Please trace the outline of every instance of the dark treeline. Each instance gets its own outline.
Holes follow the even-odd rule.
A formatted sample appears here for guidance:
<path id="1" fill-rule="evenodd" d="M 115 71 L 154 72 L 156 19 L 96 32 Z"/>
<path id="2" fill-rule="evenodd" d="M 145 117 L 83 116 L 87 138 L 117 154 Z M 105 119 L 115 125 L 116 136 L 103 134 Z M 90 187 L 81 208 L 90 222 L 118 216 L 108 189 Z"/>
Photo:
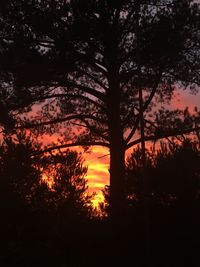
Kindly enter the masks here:
<path id="1" fill-rule="evenodd" d="M 0 174 L 1 184 L 0 188 L 1 238 L 1 254 L 0 258 L 1 266 L 33 266 L 41 264 L 47 266 L 53 261 L 53 266 L 63 266 L 59 262 L 65 259 L 60 254 L 64 253 L 65 249 L 73 251 L 73 243 L 77 243 L 77 248 L 82 243 L 74 240 L 79 236 L 78 232 L 83 233 L 81 229 L 91 215 L 91 197 L 86 193 L 87 187 L 85 177 L 88 168 L 82 166 L 83 162 L 81 156 L 77 152 L 69 151 L 52 155 L 33 156 L 37 150 L 38 153 L 40 145 L 33 141 L 30 137 L 26 137 L 25 133 L 21 133 L 14 136 L 7 136 L 1 141 L 0 152 Z M 72 260 L 69 252 L 66 253 L 69 257 L 67 264 Z M 45 179 L 52 179 L 49 185 Z"/>
<path id="2" fill-rule="evenodd" d="M 199 66 L 200 62 L 199 43 L 200 12 L 198 4 L 191 0 L 180 1 L 176 0 L 121 0 L 117 1 L 107 0 L 93 0 L 85 2 L 84 0 L 47 0 L 43 1 L 37 0 L 10 0 L 0 2 L 0 61 L 1 99 L 0 104 L 1 116 L 0 121 L 4 126 L 6 130 L 25 128 L 40 134 L 62 134 L 61 140 L 48 147 L 48 151 L 75 146 L 103 146 L 109 148 L 110 158 L 110 216 L 117 219 L 123 216 L 125 200 L 125 185 L 123 180 L 125 169 L 125 152 L 132 147 L 141 143 L 142 151 L 142 162 L 145 167 L 145 142 L 199 131 L 199 111 L 197 107 L 191 114 L 187 108 L 183 110 L 168 107 L 173 98 L 175 91 L 181 88 L 194 93 L 198 92 L 200 83 Z M 29 114 L 34 107 L 38 110 L 37 115 Z"/>
<path id="3" fill-rule="evenodd" d="M 141 150 L 137 147 L 127 160 L 125 177 L 126 185 L 126 209 L 125 216 L 119 221 L 112 221 L 106 216 L 109 212 L 109 186 L 104 189 L 105 201 L 101 206 L 102 212 L 101 216 L 95 213 L 91 205 L 91 197 L 87 193 L 87 186 L 84 178 L 87 170 L 83 165 L 83 161 L 80 155 L 72 151 L 55 154 L 33 154 L 39 150 L 39 145 L 29 137 L 22 133 L 12 137 L 6 136 L 1 143 L 0 152 L 1 163 L 0 168 L 1 189 L 0 194 L 0 204 L 1 220 L 0 224 L 1 240 L 0 266 L 125 266 L 129 263 L 134 266 L 195 266 L 199 262 L 198 255 L 200 232 L 199 228 L 200 222 L 200 156 L 199 143 L 188 139 L 178 143 L 162 143 L 159 149 L 147 151 L 147 162 L 145 172 L 141 164 Z M 148 211 L 144 213 L 142 177 L 143 173 L 148 181 Z M 50 176 L 52 180 L 49 186 L 43 178 L 45 173 Z"/>
<path id="4" fill-rule="evenodd" d="M 199 146 L 200 114 L 199 107 L 179 109 L 170 104 L 180 89 L 197 95 L 200 84 L 200 11 L 198 1 L 188 0 L 42 0 L 0 0 L 0 124 L 1 136 L 0 159 L 0 185 L 1 233 L 0 266 L 7 266 L 160 266 L 200 266 L 198 251 L 200 237 L 199 198 Z M 74 149 L 81 146 L 87 151 L 91 146 L 103 146 L 109 150 L 109 161 L 110 182 L 104 191 L 106 202 L 101 204 L 102 214 L 98 217 L 91 204 L 92 196 L 87 194 L 87 183 L 84 178 L 87 172 L 82 156 Z M 38 142 L 46 137 L 55 141 L 48 144 Z M 146 142 L 154 144 L 156 149 L 146 150 Z M 133 152 L 130 158 L 126 159 L 125 154 L 132 147 Z M 45 181 L 46 176 L 51 178 L 49 184 Z"/>

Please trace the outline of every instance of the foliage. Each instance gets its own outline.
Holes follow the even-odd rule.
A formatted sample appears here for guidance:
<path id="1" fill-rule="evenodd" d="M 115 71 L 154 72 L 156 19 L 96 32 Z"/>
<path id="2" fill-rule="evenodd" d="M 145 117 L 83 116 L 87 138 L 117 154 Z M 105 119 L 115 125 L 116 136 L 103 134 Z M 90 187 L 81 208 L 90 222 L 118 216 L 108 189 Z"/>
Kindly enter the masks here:
<path id="1" fill-rule="evenodd" d="M 156 151 L 149 151 L 148 154 L 146 170 L 143 172 L 140 159 L 141 157 L 141 151 L 138 149 L 134 150 L 132 154 L 127 161 L 127 195 L 132 202 L 141 201 L 142 195 L 142 176 L 145 175 L 148 182 L 148 191 L 149 199 L 156 202 L 159 205 L 174 205 L 179 202 L 185 205 L 185 204 L 199 199 L 200 173 L 199 165 L 200 161 L 199 143 L 187 139 L 180 144 L 161 143 L 161 147 Z"/>
<path id="2" fill-rule="evenodd" d="M 61 211 L 67 215 L 67 210 L 72 215 L 74 209 L 74 213 L 83 213 L 87 214 L 91 209 L 91 196 L 88 195 L 87 190 L 88 188 L 86 184 L 87 182 L 85 176 L 87 172 L 87 168 L 83 166 L 83 161 L 81 155 L 74 151 L 68 151 L 58 153 L 53 155 L 47 156 L 42 160 L 42 167 L 45 175 L 50 178 L 51 182 L 51 200 L 53 207 Z"/>
<path id="3" fill-rule="evenodd" d="M 5 119 L 10 116 L 15 118 L 14 122 L 17 128 L 27 128 L 44 133 L 52 134 L 59 131 L 63 139 L 52 147 L 46 148 L 46 152 L 65 147 L 98 145 L 108 147 L 110 151 L 110 186 L 113 211 L 123 211 L 124 193 L 125 187 L 123 179 L 125 168 L 125 151 L 135 145 L 142 143 L 144 152 L 145 141 L 151 141 L 192 132 L 199 131 L 199 112 L 197 108 L 193 116 L 186 111 L 168 111 L 166 105 L 173 97 L 173 92 L 177 88 L 191 89 L 194 93 L 198 90 L 200 82 L 199 69 L 199 6 L 191 0 L 146 1 L 102 1 L 92 0 L 86 2 L 82 0 L 59 1 L 55 0 L 35 1 L 11 1 L 1 2 L 0 21 L 0 27 L 1 37 L 0 42 L 1 72 L 3 81 L 10 75 L 12 88 L 10 99 L 15 99 L 13 107 L 4 108 L 4 102 L 0 104 L 5 112 Z M 34 117 L 26 113 L 38 103 L 41 109 Z M 12 110 L 19 110 L 26 117 L 24 118 Z"/>
<path id="4" fill-rule="evenodd" d="M 0 250 L 0 264 L 5 266 L 18 265 L 24 266 L 26 265 L 33 266 L 37 263 L 41 263 L 51 265 L 53 261 L 55 265 L 65 260 L 61 253 L 65 253 L 69 250 L 67 262 L 70 262 L 74 252 L 71 246 L 74 242 L 74 233 L 79 233 L 79 238 L 83 235 L 86 222 L 89 223 L 92 209 L 91 198 L 87 191 L 87 182 L 85 179 L 87 168 L 83 166 L 83 160 L 81 155 L 74 151 L 67 151 L 54 154 L 45 154 L 41 153 L 41 145 L 34 141 L 31 136 L 26 132 L 19 132 L 14 135 L 6 135 L 1 142 L 0 147 L 0 211 L 1 215 L 0 230 L 1 239 Z M 76 248 L 80 245 L 76 243 Z"/>
<path id="5" fill-rule="evenodd" d="M 85 175 L 88 170 L 82 166 L 83 162 L 81 156 L 76 153 L 78 152 L 68 151 L 54 155 L 47 155 L 39 154 L 40 149 L 40 144 L 35 143 L 24 133 L 20 133 L 15 136 L 17 137 L 7 136 L 1 144 L 0 156 L 1 162 L 0 169 L 2 186 L 1 197 L 7 197 L 2 201 L 7 208 L 9 202 L 10 203 L 15 206 L 16 202 L 13 197 L 20 200 L 23 205 L 28 205 L 34 210 L 53 211 L 56 209 L 62 208 L 68 216 L 72 216 L 72 213 L 78 214 L 80 212 L 84 210 L 85 216 L 89 211 L 90 199 L 86 192 L 87 188 L 85 179 Z M 48 179 L 53 184 L 49 184 Z"/>
<path id="6" fill-rule="evenodd" d="M 146 152 L 146 163 L 140 149 L 135 151 L 125 167 L 125 151 L 135 145 L 146 142 L 167 138 L 172 143 L 171 137 L 195 132 L 199 133 L 199 111 L 197 107 L 192 115 L 188 110 L 168 110 L 167 106 L 174 97 L 173 91 L 180 88 L 190 90 L 195 93 L 199 90 L 200 80 L 199 71 L 200 67 L 199 38 L 200 18 L 199 5 L 192 0 L 121 0 L 117 1 L 109 0 L 1 0 L 0 5 L 0 125 L 7 136 L 0 150 L 0 171 L 2 179 L 1 206 L 5 213 L 11 210 L 6 208 L 8 204 L 12 207 L 11 219 L 0 228 L 5 232 L 1 250 L 8 249 L 1 261 L 12 266 L 48 266 L 88 266 L 89 262 L 87 255 L 90 247 L 91 265 L 116 265 L 127 266 L 126 261 L 139 266 L 163 266 L 163 258 L 167 266 L 199 266 L 199 256 L 197 264 L 193 264 L 194 248 L 199 248 L 199 151 L 194 144 L 186 142 L 182 145 L 161 147 L 158 153 Z M 91 145 L 107 146 L 110 151 L 110 187 L 105 189 L 105 193 L 111 204 L 109 210 L 115 219 L 98 227 L 98 222 L 90 222 L 85 229 L 79 215 L 85 214 L 89 203 L 85 194 L 86 184 L 83 179 L 86 170 L 82 165 L 82 159 L 74 152 L 60 152 L 59 149 L 82 145 L 87 149 Z M 13 142 L 7 133 L 13 133 L 21 129 L 28 129 L 37 134 L 60 134 L 61 138 L 53 146 L 43 150 L 22 136 Z M 150 230 L 151 238 L 145 237 L 144 219 L 141 206 L 144 195 L 149 199 L 148 206 L 150 214 Z M 21 222 L 14 221 L 14 224 L 26 225 L 26 234 L 22 235 L 21 229 L 10 230 L 13 218 L 20 218 Z M 42 180 L 44 168 L 54 180 L 51 190 Z M 26 220 L 16 214 L 20 210 L 23 215 L 28 206 L 35 214 Z M 128 220 L 123 216 L 126 208 L 134 212 L 134 219 Z M 150 241 L 151 246 L 145 250 L 146 241 Z M 117 226 L 118 219 L 124 222 Z M 189 261 L 184 261 L 189 253 Z M 111 261 L 106 259 L 106 252 Z M 181 211 L 185 216 L 179 216 Z"/>
<path id="7" fill-rule="evenodd" d="M 186 88 L 190 85 L 193 91 L 198 90 L 199 81 L 198 24 L 199 13 L 198 6 L 190 1 L 173 1 L 166 2 L 160 1 L 155 2 L 150 1 L 144 1 L 140 4 L 136 1 L 121 1 L 116 5 L 110 2 L 91 1 L 86 4 L 81 1 L 71 1 L 65 2 L 51 1 L 39 2 L 26 1 L 2 2 L 1 25 L 2 37 L 1 42 L 2 72 L 10 75 L 15 89 L 13 93 L 19 106 L 24 107 L 32 103 L 44 101 L 48 107 L 41 114 L 41 122 L 37 125 L 46 126 L 46 131 L 59 122 L 67 127 L 77 124 L 82 125 L 82 136 L 75 136 L 73 141 L 85 145 L 93 143 L 109 146 L 111 122 L 109 118 L 114 94 L 116 103 L 120 110 L 120 120 L 124 135 L 124 141 L 127 148 L 135 144 L 136 140 L 132 143 L 134 134 L 139 126 L 138 116 L 139 112 L 138 87 L 142 87 L 145 92 L 144 109 L 146 116 L 146 125 L 147 137 L 153 135 L 158 138 L 165 134 L 170 135 L 177 132 L 176 126 L 170 130 L 162 129 L 163 134 L 159 134 L 152 128 L 151 121 L 159 127 L 163 128 L 163 120 L 170 119 L 169 114 L 162 110 L 152 113 L 153 119 L 149 117 L 150 108 L 157 103 L 170 101 L 177 83 Z M 185 125 L 184 119 L 179 121 L 183 131 L 191 129 Z M 138 68 L 139 64 L 142 70 L 138 82 Z M 53 108 L 56 104 L 60 107 L 54 112 Z M 112 79 L 116 80 L 117 85 L 112 85 Z M 119 91 L 120 97 L 117 102 L 117 91 Z M 140 63 L 137 57 L 138 51 L 140 55 Z M 195 118 L 193 118 L 191 127 L 195 122 Z M 136 24 L 139 15 L 139 26 Z M 112 93 L 111 86 L 115 87 Z M 127 132 L 131 133 L 126 138 Z M 154 96 L 156 103 L 152 101 Z M 60 130 L 56 127 L 56 131 Z"/>

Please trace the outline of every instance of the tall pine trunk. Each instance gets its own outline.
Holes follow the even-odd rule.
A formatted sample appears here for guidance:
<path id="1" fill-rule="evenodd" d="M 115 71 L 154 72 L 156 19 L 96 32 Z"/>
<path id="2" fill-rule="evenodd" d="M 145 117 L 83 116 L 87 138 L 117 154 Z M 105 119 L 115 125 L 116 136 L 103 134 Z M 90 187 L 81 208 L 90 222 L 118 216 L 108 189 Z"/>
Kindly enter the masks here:
<path id="1" fill-rule="evenodd" d="M 121 97 L 119 79 L 119 70 L 116 63 L 112 63 L 110 70 L 109 82 L 108 103 L 108 117 L 109 125 L 110 147 L 110 213 L 109 215 L 111 219 L 116 220 L 120 220 L 123 216 L 125 209 L 125 178 L 124 180 L 125 172 L 125 148 L 123 136 L 123 131 L 121 123 L 120 114 L 120 107 Z"/>
<path id="2" fill-rule="evenodd" d="M 125 170 L 125 162 L 124 158 L 125 156 L 125 152 L 121 141 L 118 135 L 112 140 L 111 139 L 110 156 L 110 215 L 111 219 L 121 220 L 124 214 L 125 210 L 125 188 L 124 184 L 125 178 L 124 180 Z M 117 135 L 117 131 L 116 134 Z"/>

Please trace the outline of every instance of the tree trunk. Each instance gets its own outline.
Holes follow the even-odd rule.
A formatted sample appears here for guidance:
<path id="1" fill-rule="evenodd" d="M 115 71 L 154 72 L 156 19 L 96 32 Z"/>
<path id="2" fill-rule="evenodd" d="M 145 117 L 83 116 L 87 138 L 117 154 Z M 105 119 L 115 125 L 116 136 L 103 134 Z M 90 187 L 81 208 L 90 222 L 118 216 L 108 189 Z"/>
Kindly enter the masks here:
<path id="1" fill-rule="evenodd" d="M 121 123 L 120 114 L 120 107 L 121 97 L 119 79 L 119 70 L 116 63 L 112 63 L 111 67 L 109 81 L 109 91 L 107 95 L 108 97 L 108 121 L 110 141 L 110 209 L 110 213 L 109 215 L 111 219 L 118 221 L 122 219 L 125 209 L 125 178 L 124 180 L 125 172 L 125 146 L 123 136 L 123 131 Z"/>
<path id="2" fill-rule="evenodd" d="M 124 178 L 125 174 L 125 152 L 122 143 L 118 135 L 117 131 L 115 140 L 111 140 L 110 155 L 110 215 L 111 219 L 117 220 L 121 220 L 124 216 L 125 210 L 125 188 L 124 184 L 125 180 Z"/>

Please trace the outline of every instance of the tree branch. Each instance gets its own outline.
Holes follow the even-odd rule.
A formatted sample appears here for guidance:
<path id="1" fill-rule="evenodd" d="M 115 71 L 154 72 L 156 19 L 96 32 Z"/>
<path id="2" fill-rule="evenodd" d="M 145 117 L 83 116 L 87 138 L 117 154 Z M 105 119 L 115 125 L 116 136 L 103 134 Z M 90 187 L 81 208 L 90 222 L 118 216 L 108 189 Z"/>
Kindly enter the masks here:
<path id="1" fill-rule="evenodd" d="M 106 121 L 102 119 L 96 117 L 92 115 L 88 115 L 76 114 L 77 115 L 72 115 L 67 117 L 54 119 L 55 120 L 45 121 L 40 123 L 32 124 L 27 124 L 23 126 L 19 126 L 14 129 L 29 129 L 38 127 L 53 124 L 60 123 L 72 120 L 78 120 L 89 119 L 100 122 L 101 123 L 105 123 L 106 125 Z"/>
<path id="2" fill-rule="evenodd" d="M 69 81 L 65 81 L 63 82 L 59 82 L 59 85 L 63 87 L 67 87 L 68 86 L 76 88 L 82 90 L 82 91 L 91 95 L 97 98 L 103 102 L 105 102 L 105 95 L 102 93 L 96 90 L 84 85 L 79 84 Z"/>
<path id="3" fill-rule="evenodd" d="M 153 87 L 152 86 L 152 90 L 147 101 L 144 103 L 143 108 L 143 112 L 147 109 L 153 98 L 155 94 L 159 84 L 160 80 L 162 76 L 162 71 L 160 70 L 156 80 Z"/>
<path id="4" fill-rule="evenodd" d="M 39 151 L 32 155 L 33 156 L 39 155 L 45 153 L 50 152 L 54 150 L 62 149 L 71 147 L 82 146 L 103 146 L 109 148 L 109 144 L 105 142 L 74 142 L 76 143 L 71 143 L 60 145 L 50 147 L 45 149 L 41 151 Z"/>
<path id="5" fill-rule="evenodd" d="M 197 127 L 193 128 L 187 129 L 180 131 L 182 130 L 177 130 L 177 131 L 164 134 L 156 135 L 149 136 L 145 137 L 145 141 L 153 141 L 166 138 L 173 137 L 179 135 L 185 134 L 189 134 L 196 131 L 200 131 L 200 127 Z M 132 147 L 133 146 L 138 144 L 141 143 L 141 138 L 137 139 L 133 141 L 128 144 L 127 143 L 126 150 Z"/>
<path id="6" fill-rule="evenodd" d="M 82 122 L 85 123 L 86 126 L 85 127 L 89 129 L 89 130 L 95 134 L 96 134 L 100 137 L 106 140 L 107 141 L 109 141 L 109 138 L 108 137 L 103 135 L 100 131 L 101 130 L 96 129 L 93 125 L 92 127 L 87 120 L 83 119 Z"/>
<path id="7" fill-rule="evenodd" d="M 86 75 L 91 79 L 97 84 L 101 87 L 106 91 L 109 89 L 100 81 L 95 77 L 89 73 L 85 70 L 81 69 L 79 69 L 79 71 Z"/>
<path id="8" fill-rule="evenodd" d="M 55 81 L 57 82 L 50 83 L 46 84 L 48 83 L 43 84 L 43 83 L 38 84 L 41 86 L 58 87 L 58 86 L 63 87 L 71 87 L 79 89 L 86 93 L 87 93 L 97 98 L 103 102 L 105 102 L 105 95 L 102 93 L 94 89 L 87 86 L 75 83 L 71 81 Z"/>
<path id="9" fill-rule="evenodd" d="M 137 73 L 137 69 L 132 69 L 134 70 L 131 70 L 125 73 L 121 73 L 120 76 L 120 83 L 123 83 L 120 88 L 121 89 L 125 88 L 124 87 L 133 76 L 134 75 L 138 74 Z"/>
<path id="10" fill-rule="evenodd" d="M 129 141 L 130 141 L 134 134 L 139 124 L 140 120 L 139 114 L 137 117 L 133 128 L 129 134 L 125 141 L 125 142 L 127 145 Z"/>
<path id="11" fill-rule="evenodd" d="M 156 80 L 151 92 L 147 101 L 144 103 L 143 108 L 143 112 L 147 109 L 153 98 L 155 94 L 159 84 L 161 76 L 162 76 L 162 71 L 160 71 L 157 77 L 157 80 Z M 140 121 L 139 116 L 139 114 L 138 114 L 136 119 L 134 127 L 129 134 L 125 141 L 127 145 L 129 141 L 130 141 L 134 134 L 138 126 Z M 137 107 L 134 108 L 138 110 L 139 113 L 139 109 L 137 109 Z"/>
<path id="12" fill-rule="evenodd" d="M 87 54 L 86 54 L 76 51 L 73 52 L 77 55 L 77 58 L 81 60 L 81 59 L 85 59 L 83 60 L 90 64 L 100 72 L 107 77 L 107 73 L 108 74 L 105 67 L 103 66 L 101 61 L 99 61 L 96 59 L 92 57 Z"/>
<path id="13" fill-rule="evenodd" d="M 105 109 L 102 105 L 91 99 L 86 96 L 82 95 L 68 94 L 62 93 L 64 94 L 57 94 L 45 95 L 37 98 L 33 98 L 34 103 L 35 102 L 49 99 L 54 98 L 60 98 L 64 97 L 65 99 L 65 97 L 72 98 L 80 98 L 85 100 L 89 102 L 102 109 Z"/>

